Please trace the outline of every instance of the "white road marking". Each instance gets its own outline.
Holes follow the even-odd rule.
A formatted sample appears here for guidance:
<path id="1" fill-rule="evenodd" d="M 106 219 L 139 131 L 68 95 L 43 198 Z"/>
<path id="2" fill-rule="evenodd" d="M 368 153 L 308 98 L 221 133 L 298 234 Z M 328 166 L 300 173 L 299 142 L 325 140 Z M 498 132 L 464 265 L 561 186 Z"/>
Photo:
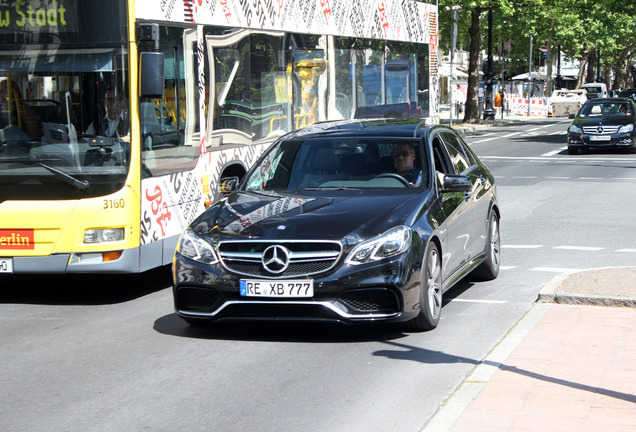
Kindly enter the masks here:
<path id="1" fill-rule="evenodd" d="M 519 267 L 517 266 L 500 266 L 500 270 L 509 270 Z"/>
<path id="2" fill-rule="evenodd" d="M 506 138 L 518 135 L 522 133 L 523 132 L 516 132 L 512 133 L 502 136 L 502 138 Z"/>
<path id="3" fill-rule="evenodd" d="M 498 138 L 499 137 L 490 137 L 492 138 L 487 138 L 471 142 L 471 144 L 473 144 L 485 142 L 494 140 Z"/>
<path id="4" fill-rule="evenodd" d="M 489 300 L 469 299 L 452 299 L 451 302 L 458 302 L 473 303 L 494 304 L 504 304 L 509 302 L 505 300 Z"/>
<path id="5" fill-rule="evenodd" d="M 565 268 L 545 267 L 535 267 L 537 268 L 533 268 L 530 270 L 537 271 L 556 273 L 574 273 L 579 272 L 584 270 L 585 269 L 573 268 Z"/>
<path id="6" fill-rule="evenodd" d="M 562 250 L 567 250 L 588 251 L 599 251 L 605 249 L 604 247 L 592 247 L 572 246 L 557 246 L 553 248 L 555 249 Z"/>
<path id="7" fill-rule="evenodd" d="M 615 252 L 633 253 L 636 253 L 636 249 L 626 248 L 624 249 L 619 249 Z"/>
<path id="8" fill-rule="evenodd" d="M 535 249 L 540 248 L 545 246 L 543 245 L 503 245 L 500 247 L 504 248 L 513 249 Z"/>
<path id="9" fill-rule="evenodd" d="M 571 157 L 564 157 L 559 159 L 565 162 L 571 162 L 572 160 L 585 161 L 605 162 L 608 161 L 618 163 L 632 163 L 636 162 L 636 158 L 632 158 L 626 159 L 622 158 L 600 157 L 573 156 Z M 550 161 L 554 162 L 556 160 L 552 158 L 537 156 L 518 157 L 510 156 L 478 156 L 483 160 L 489 159 L 494 160 L 508 160 L 531 161 Z"/>

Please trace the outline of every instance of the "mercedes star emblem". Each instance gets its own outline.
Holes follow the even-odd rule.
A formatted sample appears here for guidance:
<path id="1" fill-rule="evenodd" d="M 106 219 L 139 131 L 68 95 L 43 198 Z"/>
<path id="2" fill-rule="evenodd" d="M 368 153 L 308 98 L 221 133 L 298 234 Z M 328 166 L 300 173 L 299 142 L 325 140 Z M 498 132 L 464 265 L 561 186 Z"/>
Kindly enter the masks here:
<path id="1" fill-rule="evenodd" d="M 290 251 L 284 247 L 279 245 L 273 245 L 265 249 L 262 256 L 262 263 L 264 268 L 271 273 L 279 274 L 285 271 L 289 263 L 289 259 Z"/>
<path id="2" fill-rule="evenodd" d="M 604 127 L 601 126 L 597 127 L 597 133 L 601 134 L 602 132 L 603 134 L 603 128 Z"/>

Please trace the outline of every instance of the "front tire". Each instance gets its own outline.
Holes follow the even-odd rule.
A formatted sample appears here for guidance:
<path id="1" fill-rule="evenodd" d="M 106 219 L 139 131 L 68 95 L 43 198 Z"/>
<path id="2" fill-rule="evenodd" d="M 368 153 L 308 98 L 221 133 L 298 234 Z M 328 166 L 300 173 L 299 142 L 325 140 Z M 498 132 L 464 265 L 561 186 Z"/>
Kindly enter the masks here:
<path id="1" fill-rule="evenodd" d="M 404 323 L 407 330 L 419 332 L 432 330 L 437 327 L 441 316 L 443 289 L 442 288 L 442 270 L 441 257 L 438 248 L 434 242 L 429 242 L 426 248 L 421 271 L 420 290 L 420 310 L 418 315 L 411 320 Z"/>

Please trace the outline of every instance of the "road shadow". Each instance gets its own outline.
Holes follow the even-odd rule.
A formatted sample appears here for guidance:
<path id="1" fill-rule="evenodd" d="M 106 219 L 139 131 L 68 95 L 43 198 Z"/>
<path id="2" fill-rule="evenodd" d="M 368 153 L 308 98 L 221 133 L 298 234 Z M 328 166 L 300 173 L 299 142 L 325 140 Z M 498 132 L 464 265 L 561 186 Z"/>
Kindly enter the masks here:
<path id="1" fill-rule="evenodd" d="M 0 303 L 36 304 L 49 305 L 97 305 L 121 303 L 136 299 L 171 286 L 171 280 L 170 265 L 138 274 L 85 274 L 41 275 L 33 274 L 4 276 L 0 277 Z"/>
<path id="2" fill-rule="evenodd" d="M 227 340 L 269 342 L 318 343 L 350 343 L 394 340 L 406 337 L 398 325 L 377 323 L 354 325 L 326 322 L 282 321 L 223 322 L 206 325 L 189 325 L 175 313 L 159 317 L 154 324 L 154 330 L 162 334 L 173 336 L 188 338 L 214 340 Z"/>
<path id="3" fill-rule="evenodd" d="M 380 350 L 373 352 L 373 356 L 384 357 L 390 359 L 412 361 L 424 364 L 468 364 L 476 366 L 482 364 L 496 367 L 501 370 L 525 376 L 532 379 L 568 387 L 577 390 L 589 392 L 602 395 L 629 402 L 636 403 L 636 395 L 621 392 L 567 380 L 539 373 L 509 365 L 497 363 L 487 360 L 479 360 L 467 357 L 453 355 L 439 351 L 431 350 L 393 341 L 380 341 L 383 343 L 393 348 L 392 349 Z"/>

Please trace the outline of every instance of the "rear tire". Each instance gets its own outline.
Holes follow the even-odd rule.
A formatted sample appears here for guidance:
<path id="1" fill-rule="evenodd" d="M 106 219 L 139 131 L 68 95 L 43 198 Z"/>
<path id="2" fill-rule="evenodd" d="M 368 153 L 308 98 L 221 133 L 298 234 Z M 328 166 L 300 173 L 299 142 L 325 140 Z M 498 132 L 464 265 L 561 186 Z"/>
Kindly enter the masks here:
<path id="1" fill-rule="evenodd" d="M 443 289 L 442 288 L 442 270 L 441 257 L 435 243 L 429 242 L 426 248 L 421 270 L 420 291 L 419 295 L 420 299 L 420 310 L 418 315 L 411 320 L 405 323 L 405 328 L 410 331 L 420 332 L 432 330 L 437 327 L 441 316 Z"/>
<path id="2" fill-rule="evenodd" d="M 496 279 L 498 275 L 500 266 L 500 244 L 499 219 L 495 211 L 491 210 L 488 221 L 487 239 L 486 250 L 485 249 L 486 259 L 473 271 L 472 275 L 475 279 L 483 281 Z"/>

